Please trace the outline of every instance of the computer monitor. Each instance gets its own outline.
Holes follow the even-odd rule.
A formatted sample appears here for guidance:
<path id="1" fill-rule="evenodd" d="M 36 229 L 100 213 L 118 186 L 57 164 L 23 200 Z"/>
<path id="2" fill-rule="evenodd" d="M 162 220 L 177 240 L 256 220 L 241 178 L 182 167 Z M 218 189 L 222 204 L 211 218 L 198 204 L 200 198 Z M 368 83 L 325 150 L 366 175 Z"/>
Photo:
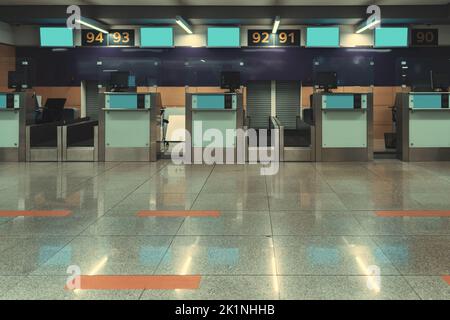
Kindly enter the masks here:
<path id="1" fill-rule="evenodd" d="M 48 98 L 46 101 L 42 116 L 42 121 L 45 122 L 49 122 L 62 121 L 64 118 L 64 107 L 66 100 L 65 98 Z"/>
<path id="2" fill-rule="evenodd" d="M 237 72 L 227 71 L 225 72 L 221 72 L 221 78 L 220 85 L 222 89 L 227 89 L 231 91 L 229 92 L 233 92 L 237 89 L 240 88 L 241 83 L 240 78 L 240 72 Z"/>
<path id="3" fill-rule="evenodd" d="M 432 87 L 433 91 L 438 91 L 447 92 L 449 87 L 449 75 L 445 73 L 438 73 L 432 72 Z"/>
<path id="4" fill-rule="evenodd" d="M 129 81 L 130 73 L 128 72 L 119 71 L 117 72 L 112 72 L 111 74 L 110 81 L 110 85 L 111 89 L 128 89 L 129 87 Z"/>
<path id="5" fill-rule="evenodd" d="M 31 87 L 27 80 L 27 76 L 26 72 L 22 71 L 9 71 L 8 74 L 8 88 L 13 89 L 18 92 L 24 89 L 31 88 Z"/>
<path id="6" fill-rule="evenodd" d="M 331 89 L 336 89 L 337 87 L 337 73 L 335 72 L 318 72 L 316 75 L 315 82 L 314 80 L 314 85 L 320 89 L 324 89 L 327 93 Z"/>
<path id="7" fill-rule="evenodd" d="M 46 100 L 45 107 L 45 108 L 55 110 L 63 110 L 66 102 L 66 99 L 64 98 L 49 98 Z"/>

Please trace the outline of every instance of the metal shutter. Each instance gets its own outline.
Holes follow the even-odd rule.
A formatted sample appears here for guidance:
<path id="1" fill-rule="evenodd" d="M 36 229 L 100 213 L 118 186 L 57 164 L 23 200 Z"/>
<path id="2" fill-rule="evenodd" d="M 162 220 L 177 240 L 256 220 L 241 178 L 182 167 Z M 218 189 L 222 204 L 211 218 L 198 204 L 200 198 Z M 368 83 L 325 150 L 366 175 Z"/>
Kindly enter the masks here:
<path id="1" fill-rule="evenodd" d="M 97 82 L 95 81 L 86 81 L 86 116 L 91 118 L 93 120 L 98 120 L 99 112 L 99 98 Z"/>
<path id="2" fill-rule="evenodd" d="M 250 81 L 247 85 L 247 114 L 250 118 L 250 127 L 256 129 L 269 129 L 269 121 L 271 114 L 271 81 Z"/>
<path id="3" fill-rule="evenodd" d="M 296 118 L 300 112 L 300 82 L 294 81 L 276 81 L 276 115 L 280 120 L 282 125 L 287 129 L 296 129 Z"/>

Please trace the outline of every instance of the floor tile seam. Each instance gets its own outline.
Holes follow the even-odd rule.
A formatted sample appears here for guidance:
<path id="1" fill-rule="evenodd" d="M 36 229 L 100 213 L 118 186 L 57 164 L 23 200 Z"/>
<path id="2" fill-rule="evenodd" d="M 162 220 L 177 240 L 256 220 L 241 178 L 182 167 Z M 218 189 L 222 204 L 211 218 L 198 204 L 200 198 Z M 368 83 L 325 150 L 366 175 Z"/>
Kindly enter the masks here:
<path id="1" fill-rule="evenodd" d="M 124 201 L 132 195 L 130 194 L 132 194 L 146 183 L 151 180 L 151 178 L 155 176 L 168 166 L 168 163 L 167 163 L 153 173 L 149 178 L 140 184 L 134 189 L 128 193 L 119 201 L 113 206 L 103 214 L 100 216 L 98 217 L 100 218 L 107 215 L 107 214 L 118 206 Z"/>
<path id="2" fill-rule="evenodd" d="M 169 251 L 178 233 L 182 226 L 185 222 L 186 218 L 184 217 L 181 222 L 175 234 L 175 235 L 170 236 L 172 237 L 164 253 L 161 257 L 156 267 L 154 268 L 153 275 L 155 275 L 155 274 L 161 265 Z M 193 203 L 191 204 L 190 209 L 192 209 L 192 207 L 198 197 L 200 193 L 200 191 L 197 195 L 197 196 Z M 205 184 L 212 172 L 213 168 L 214 169 L 213 167 L 208 176 L 209 177 L 205 180 Z M 141 298 L 143 294 L 143 292 L 142 291 Z M 204 186 L 203 184 L 202 189 Z"/>
<path id="3" fill-rule="evenodd" d="M 121 163 L 122 162 L 117 162 L 119 163 L 116 163 L 109 168 L 104 170 L 100 172 L 98 172 L 88 178 L 85 179 L 81 182 L 73 186 L 74 189 L 80 186 L 88 181 L 93 179 L 116 167 L 120 165 Z M 97 169 L 98 167 L 98 162 L 95 162 L 96 165 L 97 163 Z M 57 194 L 60 195 L 62 196 L 62 194 Z M 59 192 L 62 193 L 63 191 Z"/>
<path id="4" fill-rule="evenodd" d="M 271 233 L 270 238 L 271 236 L 272 248 L 272 254 L 274 261 L 275 274 L 276 278 L 275 280 L 277 283 L 278 292 L 277 293 L 277 298 L 281 300 L 280 286 L 280 282 L 278 278 L 278 269 L 277 256 L 273 237 L 274 235 L 273 229 L 273 225 L 271 213 L 270 203 L 268 195 L 267 177 L 266 175 L 265 179 L 265 183 L 267 195 L 267 203 L 269 211 L 269 217 Z"/>
<path id="5" fill-rule="evenodd" d="M 210 171 L 210 172 L 204 182 L 200 190 L 197 194 L 194 200 L 193 202 L 192 200 L 191 207 L 190 205 L 189 210 L 193 210 L 192 209 L 195 205 L 200 195 L 212 174 L 215 168 L 216 168 L 216 164 L 213 164 L 213 166 Z"/>
<path id="6" fill-rule="evenodd" d="M 389 262 L 392 266 L 399 274 L 399 275 L 404 276 L 404 275 L 401 270 L 401 269 L 389 256 L 385 251 L 377 240 L 376 238 L 377 238 L 376 236 L 372 236 L 370 237 L 372 241 L 381 252 L 382 252 L 384 256 Z"/>
<path id="7" fill-rule="evenodd" d="M 71 244 L 77 236 L 70 236 L 71 239 L 66 242 L 62 245 L 61 246 L 59 250 L 56 250 L 56 252 L 43 261 L 37 266 L 28 272 L 20 274 L 18 274 L 25 277 L 25 278 L 40 268 L 57 255 L 65 248 Z M 24 279 L 19 282 L 21 282 L 26 279 Z M 61 237 L 65 237 L 67 236 L 63 236 Z M 18 282 L 17 286 L 19 284 Z"/>
<path id="8" fill-rule="evenodd" d="M 415 294 L 420 300 L 424 300 L 424 298 L 419 294 L 410 281 L 409 279 L 408 281 L 408 277 L 402 274 L 402 277 L 404 280 Z"/>

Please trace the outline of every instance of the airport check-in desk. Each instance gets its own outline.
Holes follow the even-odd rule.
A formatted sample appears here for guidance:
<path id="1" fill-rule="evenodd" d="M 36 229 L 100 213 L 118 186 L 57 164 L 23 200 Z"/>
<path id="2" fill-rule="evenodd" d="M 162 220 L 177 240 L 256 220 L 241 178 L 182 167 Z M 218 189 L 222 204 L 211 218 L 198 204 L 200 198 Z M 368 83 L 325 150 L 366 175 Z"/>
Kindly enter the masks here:
<path id="1" fill-rule="evenodd" d="M 449 93 L 431 92 L 427 93 L 421 92 L 412 92 L 408 93 L 399 93 L 396 97 L 397 121 L 397 153 L 400 160 L 407 161 L 437 161 L 450 160 L 450 120 Z"/>
<path id="2" fill-rule="evenodd" d="M 98 121 L 90 120 L 83 120 L 67 124 L 66 124 L 60 128 L 61 132 L 61 151 L 62 161 L 72 162 L 83 161 L 95 162 L 98 161 Z"/>
<path id="3" fill-rule="evenodd" d="M 236 129 L 242 129 L 243 125 L 243 101 L 242 94 L 238 93 L 221 93 L 217 94 L 211 93 L 194 93 L 196 94 L 186 93 L 186 130 L 191 134 L 191 146 L 187 145 L 186 148 L 190 148 L 191 152 L 191 162 L 201 162 L 203 152 L 205 148 L 214 148 L 213 154 L 216 155 L 215 151 L 221 149 L 225 161 L 226 153 L 230 148 L 234 153 L 234 161 L 237 160 L 237 138 L 231 139 L 226 139 L 228 130 L 236 132 Z M 221 133 L 225 141 L 211 141 L 215 139 L 206 139 L 204 134 L 207 129 L 212 129 Z M 246 146 L 243 146 L 245 151 Z"/>
<path id="4" fill-rule="evenodd" d="M 314 120 L 315 124 L 315 161 L 368 161 L 373 159 L 373 93 L 367 93 L 357 94 L 355 93 L 315 93 L 313 96 Z"/>
<path id="5" fill-rule="evenodd" d="M 31 106 L 33 101 L 32 94 L 28 92 L 22 92 L 18 93 L 0 93 L 0 161 L 26 161 L 26 130 L 27 106 Z"/>
<path id="6" fill-rule="evenodd" d="M 99 120 L 98 144 L 99 152 L 98 161 L 156 161 L 158 148 L 159 135 L 158 124 L 160 117 L 161 98 L 159 93 L 112 92 L 100 93 L 100 102 L 101 110 Z"/>

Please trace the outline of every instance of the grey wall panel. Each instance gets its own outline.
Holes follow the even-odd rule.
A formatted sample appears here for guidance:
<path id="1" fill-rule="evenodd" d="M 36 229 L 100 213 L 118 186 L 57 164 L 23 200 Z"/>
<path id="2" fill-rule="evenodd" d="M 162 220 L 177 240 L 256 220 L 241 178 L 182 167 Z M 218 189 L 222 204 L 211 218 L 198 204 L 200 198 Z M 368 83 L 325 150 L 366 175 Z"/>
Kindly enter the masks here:
<path id="1" fill-rule="evenodd" d="M 99 118 L 99 97 L 97 83 L 96 81 L 86 81 L 86 116 L 89 117 L 94 120 L 98 120 Z"/>
<path id="2" fill-rule="evenodd" d="M 250 127 L 257 129 L 264 128 L 269 129 L 269 121 L 271 114 L 271 81 L 249 81 L 247 87 L 247 116 L 250 117 Z"/>
<path id="3" fill-rule="evenodd" d="M 279 119 L 282 125 L 287 129 L 296 129 L 296 118 L 300 113 L 300 82 L 296 81 L 276 81 L 276 115 Z"/>

